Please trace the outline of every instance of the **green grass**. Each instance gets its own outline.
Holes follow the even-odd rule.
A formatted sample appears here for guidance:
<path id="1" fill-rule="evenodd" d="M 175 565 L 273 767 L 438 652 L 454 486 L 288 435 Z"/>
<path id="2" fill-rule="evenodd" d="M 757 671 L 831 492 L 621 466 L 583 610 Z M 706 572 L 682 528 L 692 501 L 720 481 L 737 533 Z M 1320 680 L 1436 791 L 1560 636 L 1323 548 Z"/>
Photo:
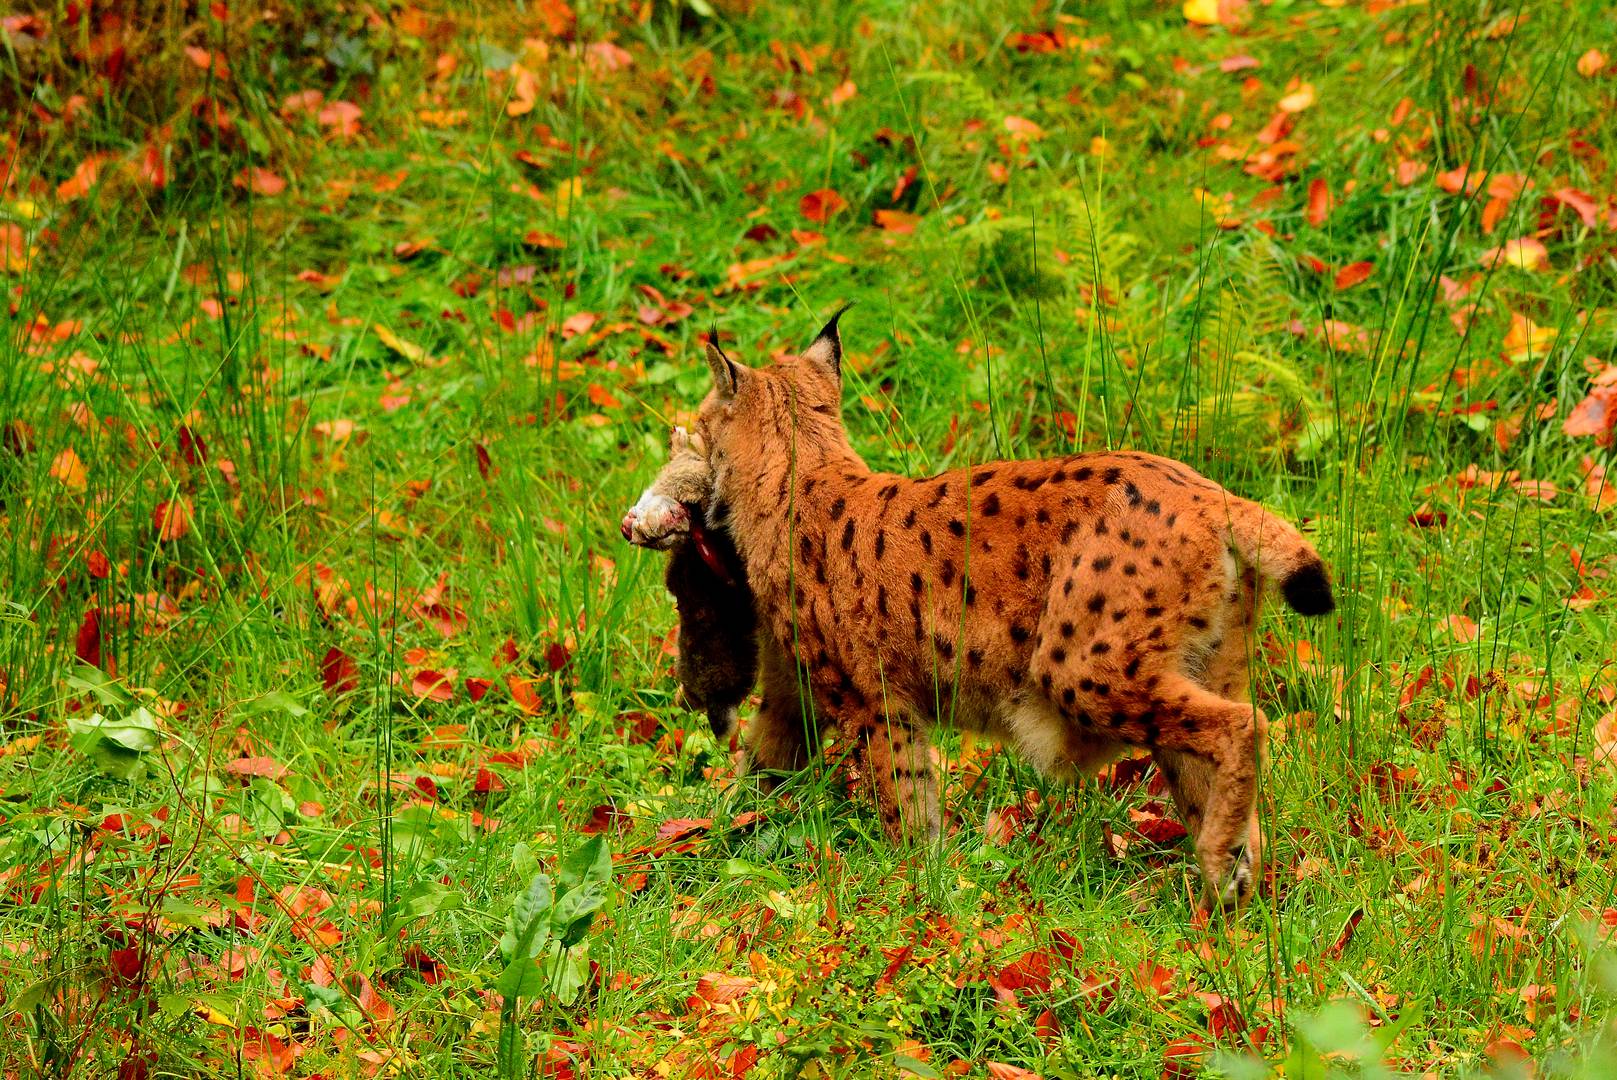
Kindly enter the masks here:
<path id="1" fill-rule="evenodd" d="M 1612 1066 L 1617 769 L 1599 753 L 1612 703 L 1614 521 L 1583 463 L 1610 464 L 1610 445 L 1562 426 L 1617 346 L 1612 230 L 1546 198 L 1564 188 L 1609 201 L 1616 49 L 1602 4 L 1252 5 L 1244 30 L 1190 25 L 1176 5 L 1117 0 L 1016 16 L 996 5 L 869 3 L 583 6 L 574 27 L 499 8 L 444 16 L 316 4 L 276 19 L 167 15 L 127 33 L 130 76 L 112 84 L 83 55 L 92 28 L 51 13 L 0 54 L 14 149 L 0 204 L 7 307 L 0 359 L 0 1076 L 480 1075 L 732 1076 L 816 1075 L 1131 1076 L 1263 1073 L 1247 1052 L 1288 1076 L 1483 1073 L 1522 1048 L 1544 1074 L 1601 1076 Z M 1126 445 L 1172 455 L 1307 526 L 1338 582 L 1337 618 L 1266 617 L 1255 691 L 1275 729 L 1262 800 L 1272 873 L 1262 900 L 1234 919 L 1197 915 L 1189 853 L 1160 827 L 1167 796 L 1137 767 L 1068 788 L 989 748 L 946 738 L 953 833 L 923 858 L 889 848 L 869 815 L 814 769 L 771 797 L 732 779 L 730 751 L 675 705 L 661 557 L 622 544 L 615 523 L 662 461 L 668 427 L 706 392 L 698 338 L 714 325 L 744 361 L 803 346 L 833 305 L 849 301 L 847 423 L 871 465 L 920 473 L 992 458 Z M 585 842 L 604 828 L 616 881 L 587 936 L 589 984 L 576 995 L 534 987 L 502 1014 L 500 938 L 517 897 Z M 309 88 L 362 108 L 355 133 L 284 102 Z M 1490 265 L 1488 251 L 1529 236 L 1543 243 L 1544 266 Z M 130 168 L 150 142 L 168 165 L 162 189 Z M 91 153 L 109 155 L 83 195 L 60 190 Z M 799 201 L 829 188 L 847 207 L 808 221 Z M 288 183 L 273 195 L 234 182 L 252 165 Z M 179 46 L 213 49 L 229 63 L 205 72 Z M 1337 272 L 1368 259 L 1369 279 L 1337 289 Z M 230 130 L 210 127 L 198 95 L 221 103 Z M 1314 181 L 1331 194 L 1326 216 L 1309 215 Z"/>

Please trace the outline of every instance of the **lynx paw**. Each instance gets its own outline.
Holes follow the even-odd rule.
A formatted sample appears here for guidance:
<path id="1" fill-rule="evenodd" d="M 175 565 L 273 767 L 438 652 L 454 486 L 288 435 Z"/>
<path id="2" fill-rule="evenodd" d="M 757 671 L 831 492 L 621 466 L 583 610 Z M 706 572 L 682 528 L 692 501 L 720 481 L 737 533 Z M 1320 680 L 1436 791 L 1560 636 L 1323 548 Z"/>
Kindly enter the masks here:
<path id="1" fill-rule="evenodd" d="M 661 550 L 671 548 L 689 533 L 691 525 L 689 512 L 685 506 L 648 489 L 622 519 L 620 530 L 625 539 L 638 546 Z"/>
<path id="2" fill-rule="evenodd" d="M 1230 850 L 1231 861 L 1216 886 L 1209 880 L 1204 880 L 1204 903 L 1210 909 L 1235 909 L 1245 904 L 1253 895 L 1255 875 L 1250 850 L 1244 843 Z"/>

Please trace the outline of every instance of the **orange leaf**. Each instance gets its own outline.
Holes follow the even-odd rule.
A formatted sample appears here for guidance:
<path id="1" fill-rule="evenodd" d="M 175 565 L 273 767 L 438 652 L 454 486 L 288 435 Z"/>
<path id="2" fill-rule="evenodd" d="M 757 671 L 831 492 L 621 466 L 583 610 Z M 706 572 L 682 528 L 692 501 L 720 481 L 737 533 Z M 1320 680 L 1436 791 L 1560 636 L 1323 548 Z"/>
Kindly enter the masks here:
<path id="1" fill-rule="evenodd" d="M 193 515 L 191 505 L 186 497 L 180 496 L 175 499 L 159 503 L 153 513 L 153 524 L 158 534 L 158 539 L 163 542 L 171 542 L 183 538 L 191 529 Z"/>
<path id="2" fill-rule="evenodd" d="M 1310 182 L 1308 190 L 1308 208 L 1306 217 L 1309 224 L 1317 228 L 1324 224 L 1330 213 L 1332 200 L 1327 183 L 1322 179 L 1316 178 Z"/>
<path id="3" fill-rule="evenodd" d="M 283 778 L 289 770 L 271 758 L 263 756 L 256 756 L 232 760 L 225 764 L 224 770 L 231 775 L 242 777 L 261 777 L 277 780 Z"/>
<path id="4" fill-rule="evenodd" d="M 1334 285 L 1337 290 L 1345 290 L 1363 282 L 1371 276 L 1374 268 L 1373 263 L 1369 261 L 1360 261 L 1350 264 L 1339 271 L 1335 277 Z"/>
<path id="5" fill-rule="evenodd" d="M 87 469 L 75 451 L 70 448 L 62 451 L 54 458 L 48 474 L 71 492 L 81 493 L 87 489 Z"/>
<path id="6" fill-rule="evenodd" d="M 1044 137 L 1044 130 L 1038 124 L 1018 116 L 1005 116 L 1003 123 L 1005 128 L 1012 134 L 1030 141 L 1038 141 Z"/>
<path id="7" fill-rule="evenodd" d="M 876 225 L 883 230 L 897 234 L 908 234 L 913 232 L 920 219 L 918 215 L 897 210 L 878 209 L 874 213 L 874 220 Z"/>
<path id="8" fill-rule="evenodd" d="M 835 190 L 827 188 L 810 192 L 801 198 L 799 206 L 800 212 L 806 219 L 818 223 L 825 223 L 834 215 L 846 209 L 848 204 Z"/>
<path id="9" fill-rule="evenodd" d="M 273 197 L 283 192 L 286 187 L 286 181 L 273 172 L 260 167 L 253 167 L 249 169 L 244 169 L 235 176 L 233 183 L 238 189 L 250 190 L 255 194 L 266 197 Z"/>

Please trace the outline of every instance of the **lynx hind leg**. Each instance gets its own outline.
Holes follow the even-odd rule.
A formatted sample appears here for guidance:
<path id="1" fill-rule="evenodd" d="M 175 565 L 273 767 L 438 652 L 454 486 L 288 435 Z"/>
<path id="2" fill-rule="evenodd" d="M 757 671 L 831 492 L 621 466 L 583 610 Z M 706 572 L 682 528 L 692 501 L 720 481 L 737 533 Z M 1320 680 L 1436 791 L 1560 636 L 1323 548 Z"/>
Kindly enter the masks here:
<path id="1" fill-rule="evenodd" d="M 1214 624 L 1224 627 L 1221 638 L 1212 644 L 1204 668 L 1196 681 L 1218 696 L 1237 702 L 1249 701 L 1251 694 L 1250 667 L 1256 644 L 1255 635 L 1261 597 L 1261 591 L 1255 569 L 1243 567 L 1234 585 L 1224 596 L 1229 610 Z"/>

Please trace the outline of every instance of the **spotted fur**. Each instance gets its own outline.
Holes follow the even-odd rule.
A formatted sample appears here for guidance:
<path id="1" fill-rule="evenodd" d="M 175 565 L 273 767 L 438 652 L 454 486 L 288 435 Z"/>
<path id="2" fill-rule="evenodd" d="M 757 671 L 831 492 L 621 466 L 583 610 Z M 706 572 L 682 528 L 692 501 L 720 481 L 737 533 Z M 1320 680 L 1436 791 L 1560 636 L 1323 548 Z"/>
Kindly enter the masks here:
<path id="1" fill-rule="evenodd" d="M 943 723 L 999 737 L 1049 775 L 1093 770 L 1128 745 L 1150 749 L 1195 841 L 1208 904 L 1245 900 L 1258 877 L 1260 842 L 1253 804 L 1267 720 L 1247 699 L 1248 667 L 1263 585 L 1275 581 L 1295 607 L 1317 614 L 1331 609 L 1330 587 L 1319 556 L 1292 526 L 1175 461 L 1141 452 L 1092 453 L 1047 460 L 993 462 L 918 479 L 872 472 L 849 444 L 841 420 L 840 341 L 835 318 L 803 354 L 762 369 L 745 368 L 709 344 L 714 385 L 698 416 L 719 506 L 723 505 L 753 593 L 759 624 L 765 704 L 745 737 L 752 767 L 793 769 L 806 758 L 805 735 L 834 726 L 851 748 L 850 773 L 873 799 L 887 833 L 896 840 L 938 833 L 939 797 L 928 732 Z"/>

